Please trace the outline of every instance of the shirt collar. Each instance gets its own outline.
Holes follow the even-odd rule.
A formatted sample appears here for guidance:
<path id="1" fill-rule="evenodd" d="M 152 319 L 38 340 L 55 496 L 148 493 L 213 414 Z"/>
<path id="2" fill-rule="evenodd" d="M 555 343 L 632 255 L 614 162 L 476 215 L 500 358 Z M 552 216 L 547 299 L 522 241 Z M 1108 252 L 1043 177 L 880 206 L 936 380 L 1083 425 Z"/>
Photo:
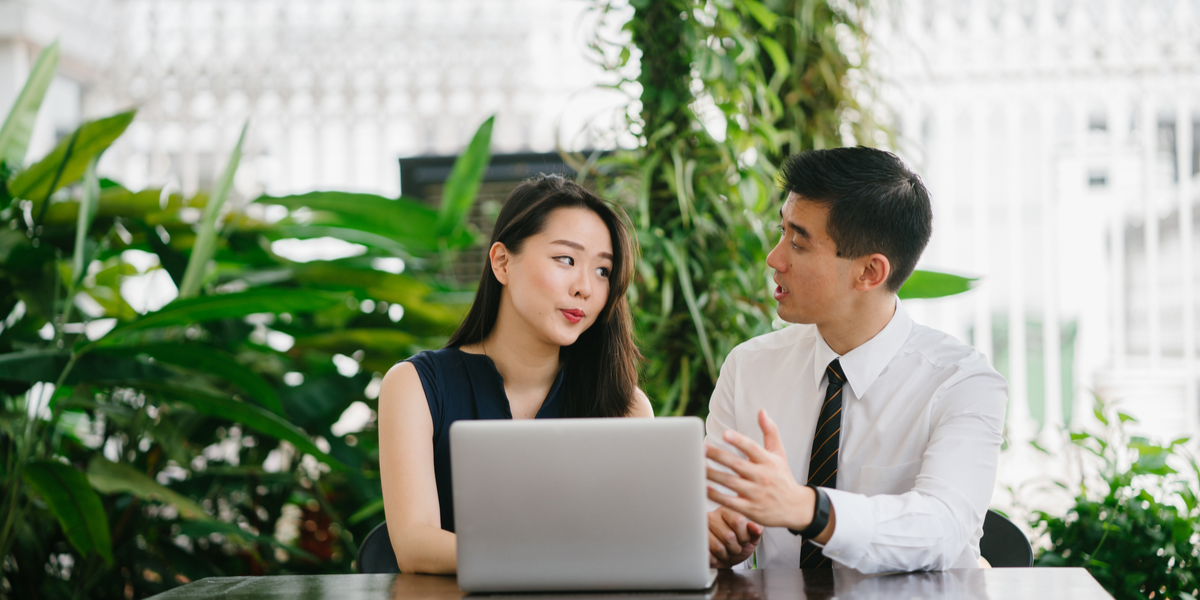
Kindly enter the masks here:
<path id="1" fill-rule="evenodd" d="M 902 347 L 912 329 L 912 321 L 897 297 L 895 312 L 893 316 L 885 327 L 871 339 L 842 356 L 837 355 L 819 334 L 816 336 L 816 347 L 814 353 L 814 387 L 819 390 L 829 364 L 835 359 L 839 359 L 841 367 L 856 398 L 862 398 L 866 392 Z"/>

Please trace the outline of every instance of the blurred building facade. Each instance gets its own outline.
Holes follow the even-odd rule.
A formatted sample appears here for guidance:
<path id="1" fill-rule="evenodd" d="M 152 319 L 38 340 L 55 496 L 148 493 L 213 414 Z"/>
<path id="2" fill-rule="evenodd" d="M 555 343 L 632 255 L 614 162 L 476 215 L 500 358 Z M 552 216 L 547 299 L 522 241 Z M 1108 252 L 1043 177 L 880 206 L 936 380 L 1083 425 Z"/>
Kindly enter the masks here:
<path id="1" fill-rule="evenodd" d="M 901 137 L 901 154 L 923 174 L 935 200 L 935 234 L 920 266 L 981 276 L 978 288 L 958 298 L 912 302 L 917 319 L 955 334 L 987 354 L 1010 381 L 1009 444 L 1036 440 L 1053 451 L 1060 442 L 1059 425 L 1085 426 L 1092 417 L 1092 391 L 1142 421 L 1133 431 L 1165 440 L 1200 433 L 1200 400 L 1197 389 L 1197 286 L 1200 281 L 1200 247 L 1196 243 L 1200 162 L 1200 3 L 1190 0 L 937 0 L 888 3 L 875 22 L 875 66 L 882 79 L 880 97 L 892 109 Z M 1010 484 L 1039 473 L 1035 456 L 1002 464 Z"/>
<path id="2" fill-rule="evenodd" d="M 893 113 L 904 158 L 925 177 L 935 200 L 935 236 L 920 266 L 982 277 L 977 289 L 956 298 L 909 302 L 915 318 L 978 346 L 1010 380 L 1009 441 L 1018 453 L 1006 455 L 1002 485 L 1028 479 L 1039 460 L 1019 453 L 1029 439 L 1055 450 L 1058 426 L 1087 422 L 1093 390 L 1141 419 L 1141 433 L 1167 439 L 1200 433 L 1197 355 L 1200 248 L 1196 241 L 1200 163 L 1200 0 L 895 0 L 880 3 L 871 28 L 881 104 Z M 135 188 L 167 184 L 189 193 L 208 186 L 247 119 L 252 129 L 236 185 L 244 198 L 331 188 L 399 194 L 398 156 L 457 153 L 486 116 L 497 114 L 493 146 L 498 153 L 607 147 L 616 128 L 613 109 L 623 98 L 594 89 L 605 75 L 585 58 L 586 0 L 0 0 L 0 111 L 6 111 L 40 48 L 60 38 L 63 64 L 39 119 L 30 156 L 40 156 L 82 120 L 137 105 L 139 117 L 100 165 L 103 173 Z"/>
<path id="3" fill-rule="evenodd" d="M 135 106 L 140 111 L 134 124 L 105 156 L 100 170 L 130 187 L 176 185 L 187 194 L 209 186 L 247 120 L 251 130 L 235 186 L 245 195 L 299 193 L 319 188 L 367 191 L 393 196 L 401 192 L 396 157 L 459 152 L 487 116 L 497 115 L 492 141 L 495 152 L 572 150 L 595 146 L 596 127 L 613 108 L 612 95 L 594 89 L 603 72 L 585 57 L 584 25 L 588 3 L 577 0 L 449 0 L 433 2 L 414 0 L 99 0 L 0 0 L 0 110 L 6 110 L 40 49 L 56 39 L 63 40 L 63 68 L 47 105 L 75 103 L 62 125 L 42 127 L 30 156 L 39 156 L 82 118 L 91 118 Z"/>

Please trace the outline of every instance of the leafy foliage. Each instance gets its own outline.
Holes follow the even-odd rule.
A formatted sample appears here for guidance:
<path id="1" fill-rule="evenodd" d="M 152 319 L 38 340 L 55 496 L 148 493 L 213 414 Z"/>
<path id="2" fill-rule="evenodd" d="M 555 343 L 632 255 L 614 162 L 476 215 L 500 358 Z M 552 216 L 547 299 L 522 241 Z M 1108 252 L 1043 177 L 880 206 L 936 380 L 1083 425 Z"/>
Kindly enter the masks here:
<path id="1" fill-rule="evenodd" d="M 1117 599 L 1176 598 L 1193 599 L 1200 596 L 1200 505 L 1194 488 L 1200 477 L 1200 467 L 1184 447 L 1187 437 L 1162 445 L 1125 434 L 1125 423 L 1135 421 L 1131 416 L 1113 410 L 1098 399 L 1095 415 L 1104 426 L 1103 433 L 1069 432 L 1070 439 L 1089 468 L 1094 467 L 1099 481 L 1080 480 L 1074 506 L 1062 517 L 1036 510 L 1032 524 L 1050 543 L 1035 559 L 1035 566 L 1061 566 L 1084 567 Z M 1191 468 L 1186 475 L 1175 469 L 1185 465 Z"/>
<path id="2" fill-rule="evenodd" d="M 489 158 L 490 118 L 454 170 L 452 208 L 439 213 L 416 201 L 328 191 L 246 202 L 234 196 L 232 183 L 240 152 L 239 139 L 213 192 L 187 198 L 157 189 L 134 191 L 95 176 L 96 160 L 134 118 L 133 111 L 85 123 L 47 155 L 25 167 L 26 127 L 36 113 L 57 56 L 53 46 L 43 56 L 0 132 L 0 432 L 0 595 L 28 598 L 141 598 L 208 575 L 349 572 L 357 541 L 382 519 L 376 435 L 370 422 L 363 431 L 335 433 L 333 426 L 354 402 L 373 409 L 379 376 L 396 361 L 424 348 L 439 347 L 461 318 L 464 307 L 441 301 L 440 264 L 476 239 L 463 220 Z M 296 263 L 272 252 L 272 241 L 332 236 L 365 245 L 363 255 L 339 260 Z M 125 284 L 152 276 L 179 289 L 176 300 L 156 308 L 130 305 Z"/>
<path id="3" fill-rule="evenodd" d="M 820 0 L 632 0 L 634 16 L 623 25 L 624 39 L 610 40 L 598 34 L 591 47 L 606 69 L 623 77 L 617 86 L 635 99 L 627 116 L 628 129 L 638 140 L 638 148 L 617 152 L 596 162 L 595 171 L 606 194 L 623 202 L 631 214 L 642 253 L 630 296 L 647 366 L 641 384 L 660 414 L 704 414 L 721 365 L 733 346 L 777 326 L 766 256 L 777 238 L 776 165 L 789 154 L 808 149 L 838 146 L 849 139 L 871 146 L 880 132 L 857 99 L 868 92 L 862 24 L 865 1 L 831 2 Z M 968 279 L 936 273 L 936 285 L 915 285 L 901 292 L 904 297 L 935 297 L 966 291 Z M 613 2 L 597 2 L 596 11 L 609 20 L 623 14 Z"/>

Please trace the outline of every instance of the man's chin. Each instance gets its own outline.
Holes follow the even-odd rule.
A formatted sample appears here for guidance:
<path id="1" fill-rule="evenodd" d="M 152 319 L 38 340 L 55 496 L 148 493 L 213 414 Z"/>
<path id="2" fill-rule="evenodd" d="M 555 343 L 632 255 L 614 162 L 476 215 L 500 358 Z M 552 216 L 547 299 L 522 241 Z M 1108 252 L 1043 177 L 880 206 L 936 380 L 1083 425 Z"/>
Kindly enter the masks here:
<path id="1" fill-rule="evenodd" d="M 808 319 L 803 315 L 794 314 L 789 311 L 778 310 L 777 315 L 780 319 L 790 324 L 813 324 L 815 321 Z"/>

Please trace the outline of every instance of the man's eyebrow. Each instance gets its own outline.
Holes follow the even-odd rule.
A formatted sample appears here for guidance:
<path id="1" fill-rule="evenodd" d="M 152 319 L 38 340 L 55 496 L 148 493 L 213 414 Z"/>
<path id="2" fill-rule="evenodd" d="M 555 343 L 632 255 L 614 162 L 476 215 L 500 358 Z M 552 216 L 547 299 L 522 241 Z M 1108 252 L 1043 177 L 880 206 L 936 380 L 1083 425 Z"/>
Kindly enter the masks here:
<path id="1" fill-rule="evenodd" d="M 562 245 L 581 251 L 586 251 L 585 247 L 579 243 L 568 240 L 556 240 L 549 243 Z M 614 258 L 612 254 L 607 252 L 600 252 L 598 256 L 612 260 Z"/>
<path id="2" fill-rule="evenodd" d="M 811 236 L 807 230 L 803 227 L 799 225 L 789 221 L 787 223 L 788 228 L 792 230 L 806 240 L 811 239 Z"/>

